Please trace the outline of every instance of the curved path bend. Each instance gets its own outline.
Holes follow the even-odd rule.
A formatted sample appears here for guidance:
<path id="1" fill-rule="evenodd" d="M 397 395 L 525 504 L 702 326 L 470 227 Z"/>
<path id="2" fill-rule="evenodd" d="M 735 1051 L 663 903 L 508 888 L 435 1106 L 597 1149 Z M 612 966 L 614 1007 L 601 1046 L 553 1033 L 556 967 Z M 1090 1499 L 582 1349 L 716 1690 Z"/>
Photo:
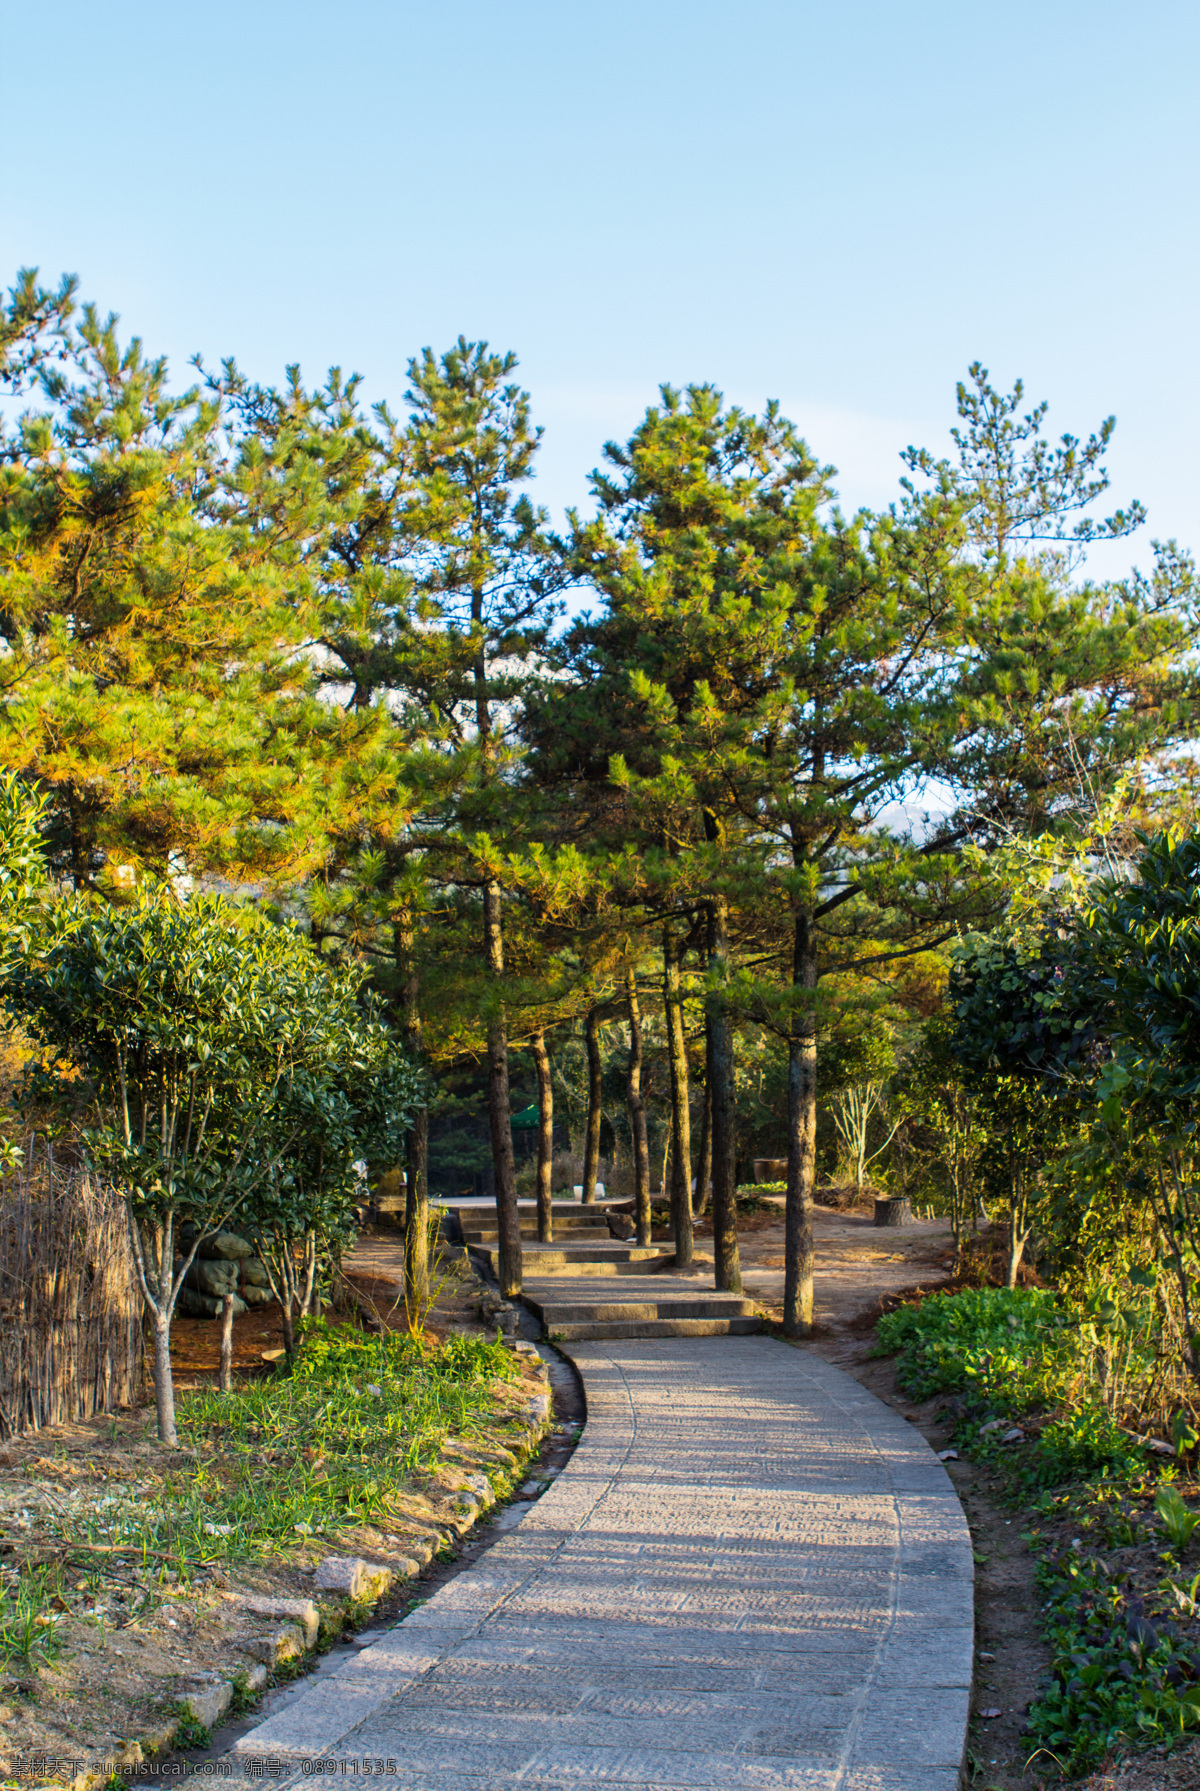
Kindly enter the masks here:
<path id="1" fill-rule="evenodd" d="M 768 1337 L 580 1343 L 570 1348 L 586 1387 L 589 1421 L 568 1467 L 516 1528 L 387 1635 L 242 1739 L 234 1752 L 249 1773 L 266 1756 L 288 1782 L 332 1787 L 366 1771 L 388 1791 L 561 1791 L 582 1786 L 622 1786 L 627 1791 L 777 1791 L 954 1791 L 963 1759 L 972 1669 L 972 1551 L 963 1513 L 944 1470 L 917 1431 L 837 1368 Z"/>

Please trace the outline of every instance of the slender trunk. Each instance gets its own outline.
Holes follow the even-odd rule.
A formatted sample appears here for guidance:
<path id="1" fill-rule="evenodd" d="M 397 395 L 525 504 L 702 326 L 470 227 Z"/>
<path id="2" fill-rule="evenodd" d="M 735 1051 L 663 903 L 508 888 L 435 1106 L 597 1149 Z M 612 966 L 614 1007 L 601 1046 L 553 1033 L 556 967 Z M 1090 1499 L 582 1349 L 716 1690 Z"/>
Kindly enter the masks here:
<path id="1" fill-rule="evenodd" d="M 233 1334 L 234 1300 L 233 1294 L 226 1294 L 222 1301 L 222 1324 L 220 1344 L 219 1391 L 227 1393 L 232 1391 Z"/>
<path id="2" fill-rule="evenodd" d="M 1024 1167 L 1017 1167 L 1011 1173 L 1009 1211 L 1008 1215 L 1007 1266 L 1006 1285 L 1010 1290 L 1016 1288 L 1019 1270 L 1029 1232 L 1024 1223 Z"/>
<path id="3" fill-rule="evenodd" d="M 484 942 L 486 963 L 492 983 L 487 1029 L 488 1105 L 497 1212 L 500 1290 L 506 1300 L 520 1295 L 522 1281 L 521 1242 L 510 1112 L 507 1032 L 502 997 L 504 965 L 501 895 L 499 885 L 490 878 L 484 886 Z M 489 784 L 495 777 L 493 733 L 486 653 L 482 638 L 473 670 L 476 722 L 484 781 Z M 472 622 L 482 630 L 485 589 L 481 582 L 472 586 Z"/>
<path id="4" fill-rule="evenodd" d="M 300 1312 L 302 1317 L 309 1317 L 317 1310 L 318 1302 L 317 1275 L 318 1251 L 318 1240 L 316 1231 L 311 1229 L 306 1233 L 304 1245 L 304 1281 L 301 1295 Z"/>
<path id="5" fill-rule="evenodd" d="M 280 1301 L 281 1315 L 281 1324 L 285 1353 L 290 1358 L 294 1356 L 296 1348 L 292 1288 L 287 1286 Z"/>
<path id="6" fill-rule="evenodd" d="M 703 1216 L 708 1210 L 711 1192 L 713 1154 L 712 1143 L 712 1107 L 711 1074 L 708 1064 L 708 1042 L 706 1036 L 706 1073 L 696 1180 L 693 1201 L 693 1212 L 696 1217 Z"/>
<path id="7" fill-rule="evenodd" d="M 633 964 L 626 964 L 625 983 L 629 1011 L 630 1043 L 627 1089 L 627 1102 L 630 1124 L 635 1181 L 635 1219 L 637 1244 L 642 1247 L 650 1246 L 651 1237 L 650 1172 L 647 1121 L 641 1089 L 642 1056 L 643 1048 L 640 1011 Z"/>
<path id="8" fill-rule="evenodd" d="M 537 1197 L 537 1222 L 538 1242 L 547 1244 L 553 1241 L 552 1183 L 554 1110 L 551 1065 L 543 1031 L 539 1029 L 531 1042 L 537 1073 L 539 1117 Z"/>
<path id="9" fill-rule="evenodd" d="M 411 1321 L 427 1308 L 429 1287 L 429 1244 L 428 1159 L 429 1116 L 427 1107 L 423 1106 L 416 1111 L 406 1141 L 405 1187 L 405 1288 L 406 1308 Z"/>
<path id="10" fill-rule="evenodd" d="M 669 1051 L 672 1119 L 671 1188 L 671 1217 L 675 1248 L 675 1264 L 678 1269 L 690 1269 L 694 1256 L 691 1197 L 690 1128 L 688 1074 L 680 976 L 680 945 L 668 922 L 663 931 L 664 1001 Z"/>
<path id="11" fill-rule="evenodd" d="M 602 1066 L 599 1035 L 599 1009 L 593 1005 L 588 1011 L 585 1028 L 588 1070 L 588 1102 L 583 1173 L 582 1199 L 584 1203 L 594 1203 L 596 1196 L 596 1181 L 598 1172 L 602 1116 Z"/>
<path id="12" fill-rule="evenodd" d="M 712 1207 L 715 1288 L 740 1294 L 742 1287 L 737 1233 L 736 1192 L 735 1081 L 733 1026 L 723 989 L 728 969 L 727 906 L 723 898 L 716 898 L 708 909 L 708 947 L 710 986 L 706 1012 L 707 1099 L 711 1101 Z"/>
<path id="13" fill-rule="evenodd" d="M 817 1092 L 816 1007 L 807 1005 L 815 996 L 817 981 L 816 955 L 808 915 L 797 914 L 794 927 L 793 988 L 806 1004 L 793 1017 L 789 1043 L 788 1110 L 788 1175 L 785 1217 L 785 1279 L 783 1325 L 785 1336 L 807 1336 L 811 1331 L 813 1320 L 814 1251 L 813 1228 Z"/>
<path id="14" fill-rule="evenodd" d="M 519 1296 L 522 1285 L 522 1254 L 510 1112 L 507 1032 L 502 1008 L 497 1004 L 488 1020 L 487 1035 L 489 1115 L 497 1210 L 500 1290 L 506 1300 Z M 485 888 L 485 938 L 488 966 L 493 978 L 494 1000 L 499 996 L 504 967 L 500 890 L 493 880 Z"/>
<path id="15" fill-rule="evenodd" d="M 416 1113 L 406 1140 L 404 1234 L 406 1310 L 411 1322 L 427 1308 L 429 1281 L 428 1151 L 428 1107 L 422 1106 Z M 419 976 L 414 960 L 414 941 L 411 915 L 406 911 L 395 928 L 395 957 L 404 977 L 404 1038 L 413 1058 L 420 1058 L 422 1043 Z"/>
<path id="16" fill-rule="evenodd" d="M 161 1307 L 153 1313 L 154 1329 L 154 1384 L 158 1435 L 159 1441 L 173 1447 L 178 1441 L 170 1350 L 170 1323 L 168 1315 Z"/>

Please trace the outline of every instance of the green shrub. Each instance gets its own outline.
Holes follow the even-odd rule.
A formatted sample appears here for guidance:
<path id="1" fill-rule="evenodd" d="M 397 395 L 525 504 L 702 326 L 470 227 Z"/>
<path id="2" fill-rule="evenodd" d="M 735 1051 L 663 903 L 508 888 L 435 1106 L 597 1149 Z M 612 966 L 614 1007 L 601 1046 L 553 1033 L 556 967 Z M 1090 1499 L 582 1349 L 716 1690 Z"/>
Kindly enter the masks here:
<path id="1" fill-rule="evenodd" d="M 897 1381 L 912 1397 L 922 1399 L 941 1392 L 961 1392 L 981 1386 L 998 1412 L 1025 1409 L 1054 1367 L 1064 1366 L 1064 1333 L 1052 1294 L 1043 1291 L 984 1288 L 931 1296 L 918 1305 L 905 1306 L 883 1316 L 877 1328 L 877 1354 L 900 1354 Z"/>

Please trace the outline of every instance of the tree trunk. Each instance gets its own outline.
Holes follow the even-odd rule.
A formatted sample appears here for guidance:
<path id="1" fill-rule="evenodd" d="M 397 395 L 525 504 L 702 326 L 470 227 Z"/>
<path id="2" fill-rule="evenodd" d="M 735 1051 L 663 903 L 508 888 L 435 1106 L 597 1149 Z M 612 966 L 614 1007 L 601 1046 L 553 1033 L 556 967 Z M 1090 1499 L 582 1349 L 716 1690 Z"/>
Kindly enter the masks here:
<path id="1" fill-rule="evenodd" d="M 664 1001 L 669 1053 L 672 1121 L 671 1181 L 671 1212 L 676 1268 L 690 1268 L 694 1259 L 691 1195 L 690 1128 L 688 1074 L 680 977 L 680 946 L 668 922 L 663 931 Z"/>
<path id="2" fill-rule="evenodd" d="M 543 1031 L 539 1029 L 532 1039 L 532 1049 L 537 1073 L 539 1117 L 537 1198 L 537 1220 L 538 1242 L 545 1244 L 553 1242 L 552 1180 L 553 1158 L 553 1094 L 551 1065 Z"/>
<path id="3" fill-rule="evenodd" d="M 428 1108 L 423 1106 L 416 1111 L 406 1142 L 404 1231 L 405 1235 L 405 1288 L 406 1308 L 410 1321 L 416 1321 L 428 1305 L 429 1282 L 428 1132 L 429 1124 Z"/>
<path id="4" fill-rule="evenodd" d="M 175 1447 L 178 1441 L 170 1350 L 170 1320 L 162 1306 L 154 1312 L 154 1382 L 158 1437 L 160 1442 Z"/>
<path id="5" fill-rule="evenodd" d="M 522 1284 L 522 1257 L 514 1155 L 512 1144 L 506 1026 L 502 1009 L 497 1004 L 487 1023 L 487 1042 L 489 1115 L 497 1210 L 500 1290 L 506 1300 L 519 1296 Z M 485 940 L 488 964 L 493 980 L 493 999 L 498 1001 L 504 968 L 500 889 L 492 880 L 485 887 Z"/>
<path id="6" fill-rule="evenodd" d="M 706 1010 L 707 1099 L 711 1101 L 712 1205 L 715 1289 L 737 1293 L 742 1291 L 736 1215 L 736 1156 L 733 1022 L 723 994 L 728 959 L 726 902 L 719 898 L 710 905 L 708 915 L 708 954 L 711 985 Z"/>
<path id="7" fill-rule="evenodd" d="M 708 1052 L 706 1035 L 706 1072 L 700 1143 L 699 1147 L 695 1188 L 693 1199 L 693 1214 L 697 1217 L 703 1216 L 708 1210 L 711 1192 L 713 1153 L 712 1146 L 712 1108 L 711 1075 L 707 1062 Z"/>
<path id="8" fill-rule="evenodd" d="M 813 1231 L 817 1087 L 816 1018 L 814 1006 L 793 1015 L 789 1043 L 788 1110 L 788 1175 L 785 1216 L 785 1278 L 783 1328 L 786 1336 L 806 1336 L 811 1332 L 813 1317 L 814 1248 Z M 793 989 L 807 998 L 815 997 L 817 968 L 808 916 L 798 915 L 794 924 Z"/>
<path id="9" fill-rule="evenodd" d="M 637 1244 L 641 1247 L 649 1246 L 651 1239 L 650 1173 L 648 1133 L 645 1108 L 641 1090 L 642 1048 L 641 1018 L 633 966 L 627 963 L 625 977 L 626 992 L 629 1010 L 630 1040 L 627 1091 L 627 1101 L 630 1123 L 635 1180 L 635 1219 Z"/>
<path id="10" fill-rule="evenodd" d="M 222 1301 L 222 1321 L 219 1364 L 219 1390 L 225 1393 L 232 1392 L 232 1382 L 234 1295 L 226 1294 Z"/>
<path id="11" fill-rule="evenodd" d="M 582 1201 L 586 1204 L 595 1203 L 599 1160 L 602 1117 L 602 1092 L 601 1088 L 602 1068 L 599 1034 L 599 1009 L 593 1005 L 588 1011 L 585 1028 L 588 1069 L 588 1105 L 584 1153 Z"/>
<path id="12" fill-rule="evenodd" d="M 428 1165 L 428 1107 L 422 1106 L 416 1113 L 406 1141 L 404 1233 L 406 1310 L 411 1321 L 427 1308 L 429 1280 Z M 419 978 L 413 955 L 413 927 L 410 913 L 406 910 L 395 931 L 395 956 L 404 976 L 404 1036 L 412 1056 L 419 1059 L 422 1042 Z"/>
<path id="13" fill-rule="evenodd" d="M 1011 1176 L 1008 1222 L 1006 1286 L 1011 1290 L 1015 1290 L 1024 1250 L 1029 1234 L 1029 1228 L 1024 1225 L 1024 1169 L 1017 1169 Z"/>

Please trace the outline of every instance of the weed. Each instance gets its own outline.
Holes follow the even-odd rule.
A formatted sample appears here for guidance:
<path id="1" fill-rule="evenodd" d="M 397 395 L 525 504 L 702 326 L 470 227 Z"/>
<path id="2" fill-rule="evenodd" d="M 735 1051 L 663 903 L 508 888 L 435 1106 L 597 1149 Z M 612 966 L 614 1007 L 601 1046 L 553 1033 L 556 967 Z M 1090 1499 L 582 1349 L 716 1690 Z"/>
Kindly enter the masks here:
<path id="1" fill-rule="evenodd" d="M 1177 1489 L 1171 1485 L 1164 1485 L 1158 1492 L 1155 1502 L 1155 1510 L 1173 1547 L 1179 1549 L 1185 1547 L 1200 1521 L 1200 1515 L 1190 1511 Z"/>
<path id="2" fill-rule="evenodd" d="M 60 1646 L 56 1632 L 59 1613 L 48 1608 L 57 1591 L 57 1581 L 52 1587 L 45 1569 L 24 1573 L 14 1589 L 7 1585 L 0 1587 L 0 1663 L 29 1666 L 39 1659 L 49 1662 L 58 1656 Z"/>
<path id="3" fill-rule="evenodd" d="M 244 1716 L 254 1711 L 260 1703 L 261 1693 L 250 1685 L 247 1675 L 244 1670 L 238 1672 L 232 1682 L 232 1695 L 229 1711 L 231 1717 L 236 1718 Z"/>
<path id="4" fill-rule="evenodd" d="M 178 1718 L 173 1745 L 177 1748 L 188 1750 L 201 1750 L 209 1748 L 211 1744 L 211 1734 L 208 1728 L 198 1720 L 186 1705 L 178 1705 L 172 1713 Z"/>

